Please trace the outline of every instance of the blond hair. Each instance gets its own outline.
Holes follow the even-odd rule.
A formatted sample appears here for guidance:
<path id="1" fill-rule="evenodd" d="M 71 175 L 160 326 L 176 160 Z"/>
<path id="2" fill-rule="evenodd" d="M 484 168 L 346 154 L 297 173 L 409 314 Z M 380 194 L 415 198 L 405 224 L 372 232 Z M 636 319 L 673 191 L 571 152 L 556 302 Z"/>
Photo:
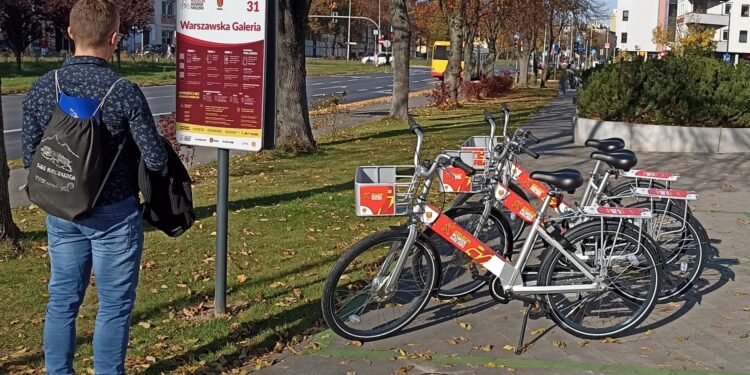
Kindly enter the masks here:
<path id="1" fill-rule="evenodd" d="M 113 33 L 118 31 L 120 19 L 116 5 L 111 0 L 78 0 L 71 10 L 69 19 L 71 31 L 76 45 L 80 47 L 92 48 L 103 47 L 107 45 Z"/>

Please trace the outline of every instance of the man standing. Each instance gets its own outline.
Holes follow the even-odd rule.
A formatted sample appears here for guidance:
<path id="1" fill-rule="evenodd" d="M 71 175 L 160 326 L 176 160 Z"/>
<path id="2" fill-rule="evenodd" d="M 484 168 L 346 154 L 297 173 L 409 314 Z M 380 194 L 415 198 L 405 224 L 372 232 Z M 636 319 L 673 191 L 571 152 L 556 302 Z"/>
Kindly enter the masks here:
<path id="1" fill-rule="evenodd" d="M 109 0 L 79 0 L 71 10 L 68 32 L 76 47 L 74 56 L 68 58 L 59 70 L 46 74 L 34 83 L 24 102 L 23 129 L 24 166 L 28 168 L 61 96 L 94 99 L 102 102 L 98 126 L 102 126 L 103 166 L 112 170 L 93 209 L 86 218 L 72 221 L 49 215 L 46 222 L 48 234 L 50 265 L 49 297 L 44 330 L 44 348 L 47 374 L 72 374 L 76 340 L 75 321 L 93 270 L 95 276 L 99 305 L 93 340 L 94 366 L 96 374 L 125 374 L 124 364 L 129 336 L 130 318 L 135 300 L 143 242 L 143 227 L 138 196 L 137 173 L 139 155 L 151 171 L 164 171 L 167 160 L 166 149 L 157 132 L 147 101 L 137 85 L 120 79 L 107 65 L 119 43 L 119 16 L 116 6 Z M 116 157 L 120 144 L 125 146 L 120 155 Z"/>

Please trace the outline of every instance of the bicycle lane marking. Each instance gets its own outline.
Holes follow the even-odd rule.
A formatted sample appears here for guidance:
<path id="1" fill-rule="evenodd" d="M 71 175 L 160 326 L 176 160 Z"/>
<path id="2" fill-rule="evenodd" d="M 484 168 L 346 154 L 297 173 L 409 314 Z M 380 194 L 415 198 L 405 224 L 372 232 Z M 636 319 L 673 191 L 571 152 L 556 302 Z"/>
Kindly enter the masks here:
<path id="1" fill-rule="evenodd" d="M 393 350 L 372 350 L 341 348 L 330 348 L 334 333 L 329 329 L 314 336 L 312 340 L 317 345 L 317 349 L 305 349 L 299 353 L 302 355 L 332 357 L 350 359 L 382 360 L 392 362 L 394 358 L 398 360 L 407 360 L 413 362 L 432 362 L 444 364 L 458 364 L 480 366 L 491 368 L 541 369 L 568 370 L 575 373 L 592 371 L 605 373 L 620 374 L 624 373 L 640 375 L 746 375 L 750 373 L 713 371 L 705 370 L 682 370 L 593 363 L 584 363 L 555 360 L 525 359 L 515 359 L 462 355 L 450 355 L 432 354 L 430 361 L 418 358 L 402 358 Z"/>

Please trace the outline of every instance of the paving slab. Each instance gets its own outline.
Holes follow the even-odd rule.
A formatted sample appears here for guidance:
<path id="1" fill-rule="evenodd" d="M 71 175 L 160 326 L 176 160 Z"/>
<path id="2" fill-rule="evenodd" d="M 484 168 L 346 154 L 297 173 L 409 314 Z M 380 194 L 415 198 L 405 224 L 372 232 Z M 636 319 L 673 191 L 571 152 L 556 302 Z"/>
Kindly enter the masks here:
<path id="1" fill-rule="evenodd" d="M 638 152 L 639 168 L 682 173 L 676 188 L 699 191 L 701 199 L 692 206 L 694 213 L 707 229 L 714 249 L 707 267 L 697 285 L 679 300 L 658 305 L 648 319 L 630 335 L 612 341 L 579 339 L 555 327 L 552 321 L 542 316 L 531 316 L 526 338 L 527 351 L 519 356 L 503 348 L 507 345 L 515 347 L 520 329 L 523 305 L 517 301 L 503 306 L 495 303 L 483 289 L 470 299 L 451 302 L 432 300 L 424 312 L 398 336 L 356 346 L 326 330 L 312 338 L 318 349 L 307 349 L 296 355 L 284 353 L 273 367 L 260 370 L 260 374 L 479 374 L 700 374 L 750 373 L 750 206 L 750 156 L 688 153 L 676 154 Z M 572 167 L 587 173 L 594 166 L 588 156 L 591 150 L 573 145 L 571 119 L 575 112 L 571 92 L 537 113 L 524 127 L 533 131 L 543 142 L 537 146 L 543 156 L 538 160 L 526 158 L 521 161 L 530 170 L 540 169 L 549 170 Z M 464 329 L 460 323 L 470 323 L 471 330 Z M 488 129 L 477 129 L 477 136 L 486 133 Z"/>

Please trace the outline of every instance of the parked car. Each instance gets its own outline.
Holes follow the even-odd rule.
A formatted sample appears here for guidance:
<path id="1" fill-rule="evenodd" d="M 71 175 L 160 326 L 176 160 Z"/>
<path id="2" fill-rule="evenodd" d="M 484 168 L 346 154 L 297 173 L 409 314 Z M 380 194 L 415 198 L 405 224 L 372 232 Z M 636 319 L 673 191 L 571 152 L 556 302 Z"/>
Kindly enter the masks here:
<path id="1" fill-rule="evenodd" d="M 390 53 L 381 52 L 376 55 L 375 54 L 365 55 L 362 59 L 362 64 L 373 64 L 377 57 L 378 65 L 386 65 L 391 63 L 392 58 Z"/>

